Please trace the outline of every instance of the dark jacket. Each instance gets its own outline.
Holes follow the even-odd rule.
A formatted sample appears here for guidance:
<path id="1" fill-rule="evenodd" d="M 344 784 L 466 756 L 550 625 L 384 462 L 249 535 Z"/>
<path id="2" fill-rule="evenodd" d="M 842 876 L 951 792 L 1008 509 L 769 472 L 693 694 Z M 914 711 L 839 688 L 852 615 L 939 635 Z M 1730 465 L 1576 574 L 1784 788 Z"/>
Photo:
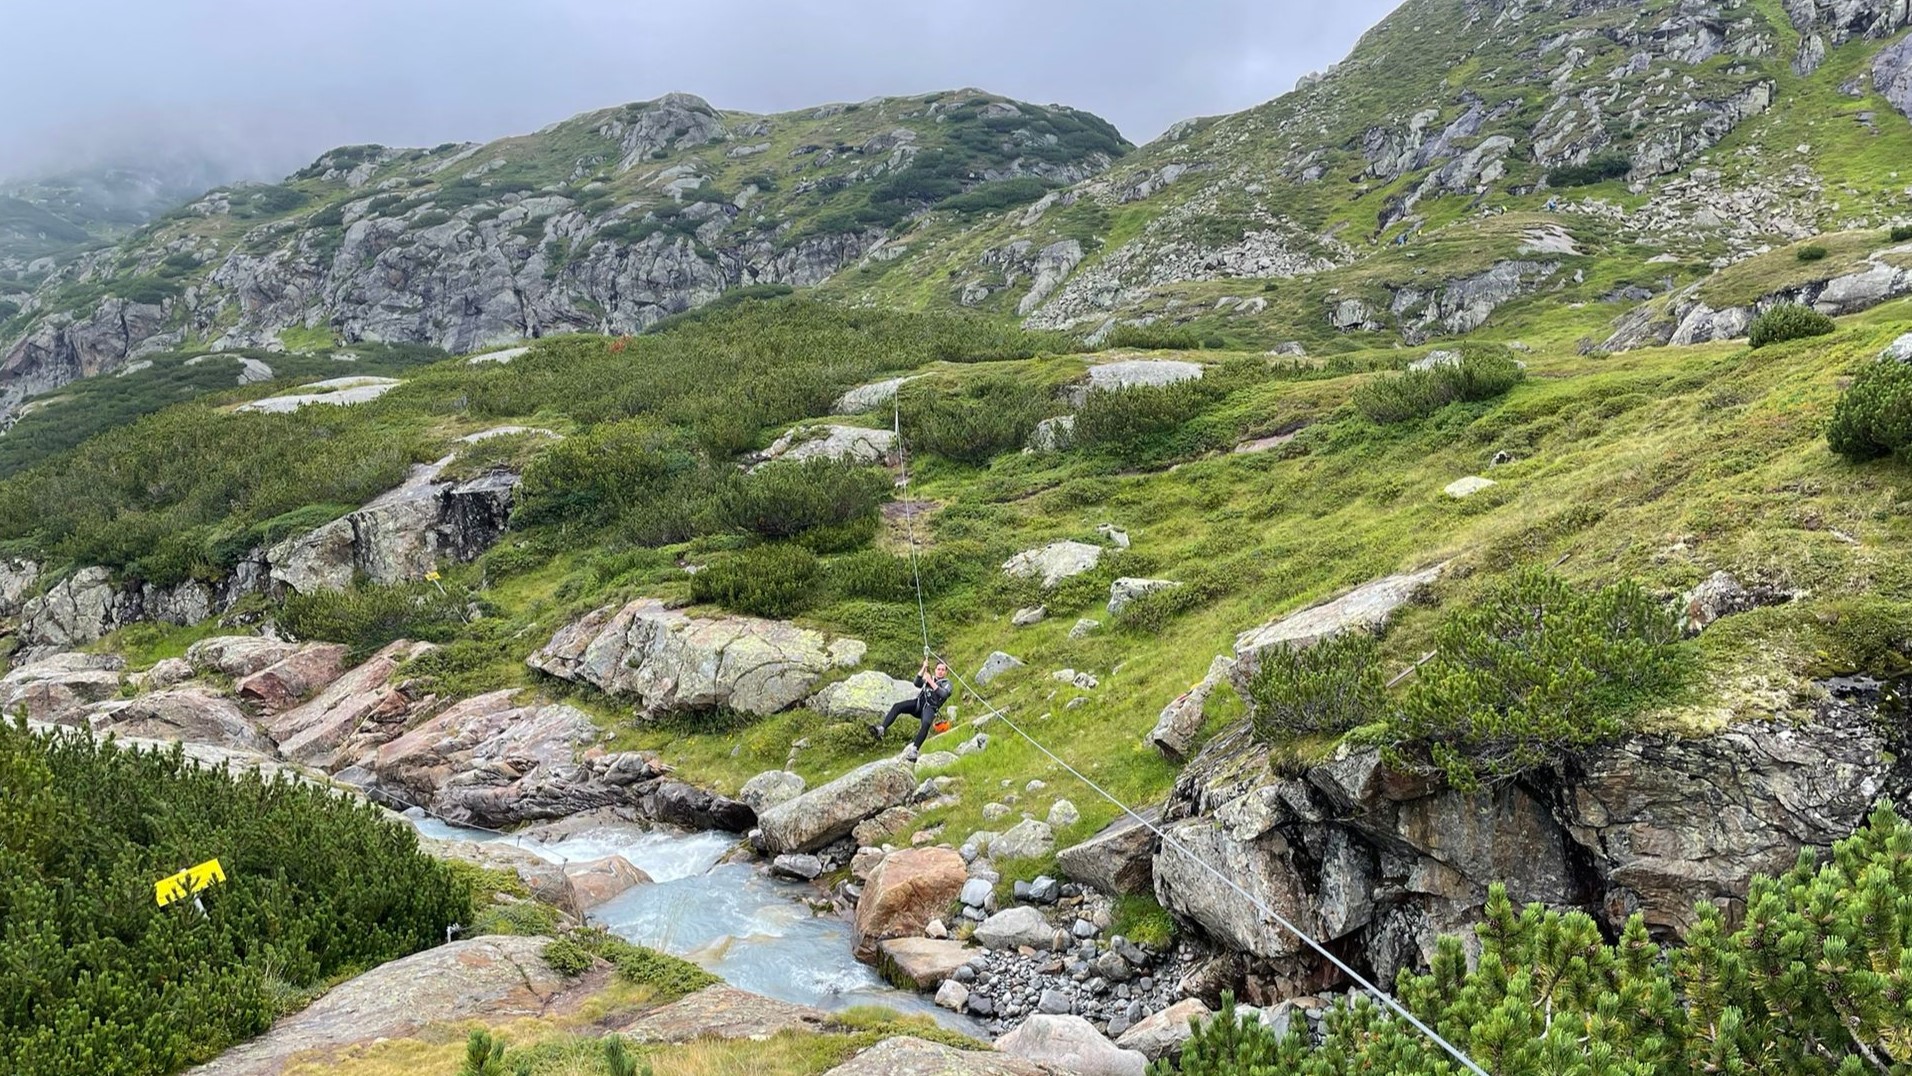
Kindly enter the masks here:
<path id="1" fill-rule="evenodd" d="M 932 719 L 941 706 L 949 699 L 953 692 L 953 686 L 951 680 L 947 678 L 939 680 L 932 677 L 926 678 L 920 675 L 914 678 L 915 685 L 919 687 L 918 705 L 919 715 L 925 719 Z"/>

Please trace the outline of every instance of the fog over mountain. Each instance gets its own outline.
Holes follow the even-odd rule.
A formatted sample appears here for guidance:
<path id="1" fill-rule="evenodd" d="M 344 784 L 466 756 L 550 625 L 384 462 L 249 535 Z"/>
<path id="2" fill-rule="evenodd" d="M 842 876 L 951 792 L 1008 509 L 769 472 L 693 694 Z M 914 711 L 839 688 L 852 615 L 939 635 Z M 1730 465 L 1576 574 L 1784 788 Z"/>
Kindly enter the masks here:
<path id="1" fill-rule="evenodd" d="M 158 163 L 170 175 L 206 166 L 208 180 L 277 178 L 340 144 L 432 145 L 450 140 L 484 140 L 536 128 L 579 111 L 680 90 L 699 94 L 721 108 L 770 111 L 972 84 L 1027 100 L 1064 102 L 1109 117 L 1132 141 L 1143 143 L 1180 118 L 1235 111 L 1286 92 L 1298 76 L 1337 60 L 1393 3 L 1371 0 L 1325 5 L 1308 0 L 1200 0 L 1170 5 L 1135 0 L 1061 0 L 1033 5 L 991 0 L 958 8 L 848 0 L 787 3 L 729 0 L 697 5 L 570 0 L 548 3 L 345 0 L 327 5 L 253 5 L 224 0 L 187 0 L 159 5 L 122 0 L 91 0 L 65 5 L 23 5 L 8 15 L 9 37 L 20 42 L 86 41 L 81 60 L 65 48 L 23 48 L 0 71 L 0 178 L 17 180 L 79 169 Z"/>

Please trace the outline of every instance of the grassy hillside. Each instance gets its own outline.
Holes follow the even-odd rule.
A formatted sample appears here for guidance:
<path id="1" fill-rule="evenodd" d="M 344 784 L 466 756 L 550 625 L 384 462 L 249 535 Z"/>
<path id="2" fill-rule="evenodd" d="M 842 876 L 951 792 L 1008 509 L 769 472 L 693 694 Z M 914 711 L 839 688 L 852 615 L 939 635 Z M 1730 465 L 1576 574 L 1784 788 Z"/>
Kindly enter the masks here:
<path id="1" fill-rule="evenodd" d="M 733 509 L 757 489 L 726 462 L 803 418 L 823 417 L 839 391 L 880 376 L 917 372 L 903 399 L 917 495 L 932 505 L 921 526 L 932 641 L 967 673 L 998 648 L 1029 662 L 991 686 L 992 699 L 1124 798 L 1145 803 L 1164 795 L 1177 770 L 1141 742 L 1162 706 L 1196 680 L 1239 631 L 1382 574 L 1452 561 L 1431 602 L 1410 609 L 1381 642 L 1388 676 L 1414 662 L 1450 612 L 1479 604 L 1520 568 L 1539 565 L 1584 588 L 1632 579 L 1667 602 L 1718 568 L 1801 596 L 1791 604 L 1734 617 L 1679 648 L 1684 685 L 1625 715 L 1626 726 L 1702 731 L 1739 719 L 1808 712 L 1814 676 L 1903 667 L 1912 591 L 1905 504 L 1912 478 L 1903 459 L 1853 466 L 1828 452 L 1822 430 L 1845 381 L 1897 334 L 1905 303 L 1842 323 L 1836 335 L 1759 349 L 1727 344 L 1597 357 L 1555 347 L 1525 353 L 1526 377 L 1503 395 L 1383 426 L 1366 414 L 1369 388 L 1421 353 L 1392 350 L 1301 362 L 1209 350 L 1173 354 L 1208 366 L 1199 390 L 1136 390 L 1091 404 L 1078 423 L 1115 431 L 1059 455 L 1018 452 L 1032 419 L 1065 411 L 1055 392 L 1090 363 L 1134 353 L 1076 355 L 1041 337 L 953 318 L 846 311 L 802 300 L 746 303 L 628 343 L 584 335 L 548 341 L 511 365 L 441 362 L 374 404 L 289 416 L 232 414 L 206 403 L 159 412 L 0 482 L 10 548 L 76 564 L 100 561 L 148 579 L 212 573 L 254 536 L 361 502 L 465 433 L 508 421 L 566 433 L 555 449 L 510 442 L 464 449 L 466 468 L 507 457 L 530 467 L 513 533 L 473 565 L 446 570 L 444 585 L 485 610 L 474 623 L 378 623 L 346 641 L 373 647 L 396 631 L 434 632 L 449 644 L 411 670 L 454 694 L 540 684 L 522 663 L 562 623 L 600 605 L 640 595 L 729 603 L 854 635 L 871 643 L 868 665 L 907 675 L 920 648 L 902 530 L 859 495 L 783 534 Z M 799 711 L 757 721 L 695 716 L 636 726 L 620 704 L 566 688 L 627 746 L 655 748 L 689 777 L 730 791 L 807 740 L 795 767 L 814 782 L 882 752 L 860 729 Z M 997 571 L 1010 554 L 1059 538 L 1093 539 L 1104 521 L 1126 528 L 1134 546 L 1046 595 Z M 1028 745 L 1004 734 L 951 772 L 977 788 L 1058 776 Z M 1115 576 L 1162 577 L 1186 584 L 1111 618 L 1103 608 Z M 922 819 L 957 838 L 983 826 L 981 794 Z M 785 492 L 795 498 L 828 497 L 847 474 L 820 467 Z M 1070 789 L 1084 817 L 1062 840 L 1092 833 L 1114 810 Z M 1441 490 L 1466 474 L 1490 475 L 1497 485 L 1460 502 Z M 1034 628 L 1010 628 L 1010 613 L 1041 600 L 1050 616 Z M 1048 677 L 1062 667 L 1093 672 L 1100 686 L 1084 692 Z M 1237 443 L 1282 432 L 1295 436 L 1271 452 L 1238 454 Z M 1068 637 L 1078 616 L 1105 622 L 1085 638 Z M 727 576 L 778 584 L 727 589 L 709 581 Z M 246 467 L 209 467 L 244 443 Z M 948 748 L 973 731 L 962 723 L 931 748 Z M 1236 711 L 1218 696 L 1210 732 Z M 1323 751 L 1331 740 L 1303 737 L 1293 750 Z M 961 719 L 981 716 L 973 700 L 956 701 Z M 847 419 L 887 426 L 888 413 Z M 413 618 L 451 615 L 433 604 Z"/>

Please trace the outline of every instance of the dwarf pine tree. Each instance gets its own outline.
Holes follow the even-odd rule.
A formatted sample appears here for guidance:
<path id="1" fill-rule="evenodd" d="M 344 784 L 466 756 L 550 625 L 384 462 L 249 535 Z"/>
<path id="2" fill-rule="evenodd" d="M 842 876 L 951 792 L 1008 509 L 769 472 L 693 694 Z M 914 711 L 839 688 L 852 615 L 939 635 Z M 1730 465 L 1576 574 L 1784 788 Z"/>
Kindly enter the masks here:
<path id="1" fill-rule="evenodd" d="M 1501 886 L 1492 889 L 1478 933 L 1480 954 L 1471 971 L 1459 938 L 1443 937 L 1426 973 L 1403 972 L 1396 989 L 1402 1004 L 1495 1076 L 1695 1076 L 1720 1073 L 1775 1073 L 1840 1076 L 1912 1071 L 1912 828 L 1884 805 L 1821 866 L 1808 853 L 1784 876 L 1753 881 L 1742 926 L 1730 930 L 1719 908 L 1702 902 L 1682 945 L 1661 946 L 1636 914 L 1612 944 L 1585 913 L 1514 907 Z M 1255 1021 L 1238 1021 L 1230 998 L 1220 1015 L 1195 1030 L 1176 1069 L 1158 1062 L 1156 1076 L 1341 1076 L 1355 1073 L 1448 1076 L 1466 1071 L 1437 1045 L 1381 1006 L 1364 998 L 1332 1010 L 1316 1043 L 1301 1020 L 1283 1037 Z"/>

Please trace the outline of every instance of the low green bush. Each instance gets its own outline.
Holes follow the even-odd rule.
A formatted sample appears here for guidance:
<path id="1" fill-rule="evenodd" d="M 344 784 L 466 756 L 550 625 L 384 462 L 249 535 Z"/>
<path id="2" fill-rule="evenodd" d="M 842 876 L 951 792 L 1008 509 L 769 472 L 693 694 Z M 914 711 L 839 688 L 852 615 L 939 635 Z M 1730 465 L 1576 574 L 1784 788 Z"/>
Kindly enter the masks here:
<path id="1" fill-rule="evenodd" d="M 920 379 L 903 386 L 899 402 L 907 420 L 902 433 L 912 449 L 967 463 L 982 463 L 1002 453 L 1020 450 L 1051 407 L 1050 393 L 1022 378 L 990 377 L 954 387 L 937 379 Z"/>
<path id="2" fill-rule="evenodd" d="M 791 463 L 773 463 L 751 473 L 730 475 L 716 491 L 713 504 L 714 520 L 724 529 L 753 533 L 771 539 L 792 537 L 817 528 L 838 526 L 874 516 L 880 505 L 890 497 L 894 485 L 886 471 L 845 461 L 817 459 Z"/>
<path id="3" fill-rule="evenodd" d="M 780 543 L 753 547 L 742 552 L 714 556 L 691 579 L 692 598 L 699 603 L 716 604 L 739 613 L 774 618 L 787 618 L 808 610 L 815 601 L 821 567 L 815 555 L 800 545 Z"/>
<path id="4" fill-rule="evenodd" d="M 1424 369 L 1412 369 L 1378 376 L 1355 391 L 1354 406 L 1375 423 L 1384 425 L 1413 421 L 1428 417 L 1452 403 L 1485 401 L 1503 395 L 1524 379 L 1524 368 L 1502 348 L 1470 345 L 1460 348 L 1458 360 L 1437 363 Z"/>
<path id="5" fill-rule="evenodd" d="M 1888 359 L 1868 364 L 1856 377 L 1837 403 L 1826 435 L 1830 450 L 1850 461 L 1857 463 L 1880 459 L 1912 447 L 1912 365 Z"/>
<path id="6" fill-rule="evenodd" d="M 441 591 L 435 584 L 424 582 L 382 586 L 359 581 L 344 591 L 318 590 L 308 594 L 293 594 L 285 600 L 279 623 L 296 638 L 347 644 L 354 658 L 358 660 L 391 642 L 402 639 L 443 643 L 453 638 L 463 623 L 463 602 L 454 590 Z"/>
<path id="7" fill-rule="evenodd" d="M 1826 247 L 1814 244 L 1803 247 L 1796 251 L 1796 260 L 1803 263 L 1810 263 L 1824 260 L 1829 256 L 1830 252 Z"/>
<path id="8" fill-rule="evenodd" d="M 1836 325 L 1831 318 L 1803 305 L 1789 303 L 1775 306 L 1758 316 L 1751 325 L 1749 331 L 1749 344 L 1756 349 L 1782 342 L 1830 334 L 1835 331 Z"/>
<path id="9" fill-rule="evenodd" d="M 1607 740 L 1626 731 L 1629 719 L 1677 685 L 1682 671 L 1675 614 L 1632 581 L 1593 590 L 1580 590 L 1544 569 L 1520 569 L 1484 599 L 1449 613 L 1435 634 L 1435 658 L 1420 668 L 1398 705 L 1373 735 L 1398 757 L 1403 744 L 1423 749 L 1458 787 L 1473 787 L 1480 778 L 1510 775 L 1551 760 L 1561 750 Z"/>
<path id="10" fill-rule="evenodd" d="M 541 957 L 551 969 L 566 977 L 575 977 L 590 969 L 596 961 L 594 955 L 576 940 L 568 936 L 552 940 L 542 948 Z"/>
<path id="11" fill-rule="evenodd" d="M 1592 156 L 1583 164 L 1557 167 L 1548 173 L 1547 180 L 1551 187 L 1564 189 L 1592 185 L 1627 176 L 1632 168 L 1632 161 L 1626 153 L 1610 152 Z"/>
<path id="12" fill-rule="evenodd" d="M 34 734 L 22 722 L 0 722 L 0 967 L 0 1071 L 21 1076 L 157 1076 L 210 1060 L 230 1045 L 263 1032 L 282 1011 L 332 981 L 443 942 L 448 926 L 471 918 L 471 894 L 447 866 L 419 852 L 415 832 L 359 798 L 286 777 L 204 768 L 178 750 L 138 752 L 78 733 Z M 193 898 L 157 906 L 154 882 L 216 857 L 226 878 Z"/>
<path id="13" fill-rule="evenodd" d="M 1351 630 L 1302 648 L 1280 645 L 1260 652 L 1249 686 L 1255 732 L 1265 741 L 1274 742 L 1303 733 L 1347 731 L 1383 716 L 1387 709 L 1387 694 L 1378 641 L 1368 632 Z"/>
<path id="14" fill-rule="evenodd" d="M 1899 243 L 1912 241 L 1912 224 L 1901 224 L 1891 228 L 1889 232 L 1889 238 L 1891 242 Z"/>

